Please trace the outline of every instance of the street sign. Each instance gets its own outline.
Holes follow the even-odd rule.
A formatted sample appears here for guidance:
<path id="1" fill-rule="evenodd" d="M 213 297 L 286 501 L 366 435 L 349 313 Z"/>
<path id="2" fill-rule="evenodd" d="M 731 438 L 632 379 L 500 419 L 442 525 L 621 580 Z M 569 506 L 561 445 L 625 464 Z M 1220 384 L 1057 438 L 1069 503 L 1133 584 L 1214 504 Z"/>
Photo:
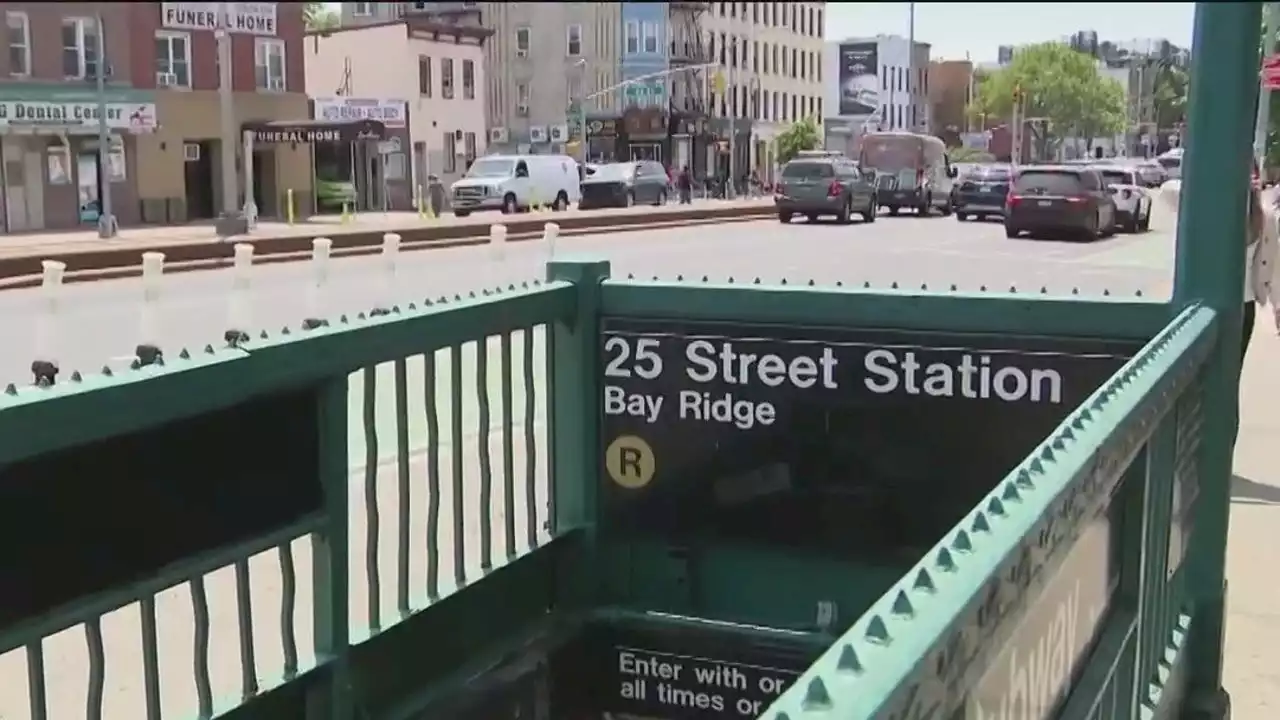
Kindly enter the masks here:
<path id="1" fill-rule="evenodd" d="M 1280 55 L 1271 55 L 1264 58 L 1262 65 L 1261 76 L 1263 89 L 1268 90 L 1276 90 L 1280 89 Z"/>
<path id="2" fill-rule="evenodd" d="M 956 522 L 954 513 L 970 507 L 1139 349 L 1132 343 L 1078 338 L 1004 337 L 965 334 L 605 318 L 603 329 L 601 476 L 609 523 L 625 531 L 693 533 L 709 522 L 720 532 L 780 532 L 789 545 L 822 535 L 812 523 L 801 533 L 807 513 L 832 509 L 829 498 L 847 498 L 852 525 L 864 528 L 867 547 L 898 533 L 899 541 L 926 547 Z M 889 532 L 875 519 L 912 496 L 932 498 L 932 510 Z"/>

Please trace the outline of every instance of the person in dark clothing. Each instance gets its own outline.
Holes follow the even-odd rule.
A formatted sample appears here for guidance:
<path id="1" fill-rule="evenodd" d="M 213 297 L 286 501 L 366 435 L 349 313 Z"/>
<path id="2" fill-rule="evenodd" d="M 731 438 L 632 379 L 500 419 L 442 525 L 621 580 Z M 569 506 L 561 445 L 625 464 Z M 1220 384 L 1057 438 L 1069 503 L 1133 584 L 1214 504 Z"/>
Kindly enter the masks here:
<path id="1" fill-rule="evenodd" d="M 691 204 L 692 186 L 692 178 L 688 167 L 684 166 L 680 171 L 677 178 L 677 186 L 679 194 L 679 199 L 681 204 Z"/>

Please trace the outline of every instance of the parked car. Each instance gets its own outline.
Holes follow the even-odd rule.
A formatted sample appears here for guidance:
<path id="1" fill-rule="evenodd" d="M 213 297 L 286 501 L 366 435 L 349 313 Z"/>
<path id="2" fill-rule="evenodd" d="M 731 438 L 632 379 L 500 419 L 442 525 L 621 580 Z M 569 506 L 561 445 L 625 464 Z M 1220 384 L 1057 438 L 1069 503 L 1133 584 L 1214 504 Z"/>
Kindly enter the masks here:
<path id="1" fill-rule="evenodd" d="M 667 201 L 669 186 L 667 172 L 661 163 L 650 161 L 635 161 L 631 162 L 601 164 L 586 167 L 581 185 L 580 209 L 630 207 L 636 204 L 662 205 Z"/>
<path id="2" fill-rule="evenodd" d="M 1004 223 L 1007 238 L 1016 238 L 1023 232 L 1033 235 L 1059 232 L 1082 236 L 1089 241 L 1114 234 L 1116 218 L 1116 204 L 1107 190 L 1097 168 L 1079 165 L 1032 165 L 1018 167 L 1006 202 Z"/>
<path id="3" fill-rule="evenodd" d="M 965 221 L 972 217 L 979 220 L 992 216 L 1003 217 L 1012 174 L 1012 167 L 1004 164 L 976 165 L 959 178 L 954 188 L 952 196 L 953 211 L 959 221 Z"/>
<path id="4" fill-rule="evenodd" d="M 1127 232 L 1134 233 L 1149 230 L 1153 201 L 1136 167 L 1130 166 L 1094 166 L 1100 172 L 1103 182 L 1116 205 L 1116 226 Z"/>
<path id="5" fill-rule="evenodd" d="M 779 221 L 788 224 L 794 215 L 804 215 L 812 223 L 822 216 L 835 216 L 840 223 L 849 223 L 854 214 L 860 214 L 865 222 L 875 222 L 877 210 L 873 175 L 861 171 L 857 164 L 842 155 L 834 153 L 826 156 L 803 156 L 790 161 L 782 168 L 781 179 L 776 188 L 774 198 Z"/>

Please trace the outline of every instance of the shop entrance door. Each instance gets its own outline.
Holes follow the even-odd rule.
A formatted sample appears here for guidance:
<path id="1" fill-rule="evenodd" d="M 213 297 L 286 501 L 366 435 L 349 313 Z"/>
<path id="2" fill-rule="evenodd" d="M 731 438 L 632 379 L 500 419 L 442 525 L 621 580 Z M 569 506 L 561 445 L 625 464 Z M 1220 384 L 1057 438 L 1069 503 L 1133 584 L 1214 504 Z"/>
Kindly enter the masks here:
<path id="1" fill-rule="evenodd" d="M 662 162 L 663 158 L 662 147 L 660 143 L 633 143 L 630 147 L 630 151 L 631 161 L 645 161 Z"/>

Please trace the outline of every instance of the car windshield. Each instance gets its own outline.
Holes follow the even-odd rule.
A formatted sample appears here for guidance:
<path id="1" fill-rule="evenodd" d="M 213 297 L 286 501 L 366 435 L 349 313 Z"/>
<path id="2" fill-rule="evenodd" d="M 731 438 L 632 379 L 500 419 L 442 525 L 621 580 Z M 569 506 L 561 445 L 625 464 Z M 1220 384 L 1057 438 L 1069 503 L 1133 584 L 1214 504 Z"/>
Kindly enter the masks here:
<path id="1" fill-rule="evenodd" d="M 629 163 L 612 163 L 608 164 L 598 165 L 589 169 L 586 179 L 597 181 L 617 181 L 628 180 L 634 175 L 636 165 Z"/>
<path id="2" fill-rule="evenodd" d="M 1078 175 L 1074 172 L 1045 170 L 1033 170 L 1024 172 L 1019 175 L 1015 184 L 1015 190 L 1020 193 L 1050 195 L 1077 195 L 1083 190 L 1082 183 Z"/>
<path id="3" fill-rule="evenodd" d="M 481 159 L 474 162 L 465 175 L 469 178 L 488 178 L 511 177 L 514 172 L 515 161 L 504 159 Z"/>
<path id="4" fill-rule="evenodd" d="M 1105 185 L 1130 185 L 1135 184 L 1132 173 L 1121 170 L 1103 170 L 1101 174 Z"/>
<path id="5" fill-rule="evenodd" d="M 784 167 L 782 175 L 784 179 L 797 180 L 805 180 L 829 178 L 834 176 L 834 169 L 832 164 L 827 162 L 791 162 Z"/>

